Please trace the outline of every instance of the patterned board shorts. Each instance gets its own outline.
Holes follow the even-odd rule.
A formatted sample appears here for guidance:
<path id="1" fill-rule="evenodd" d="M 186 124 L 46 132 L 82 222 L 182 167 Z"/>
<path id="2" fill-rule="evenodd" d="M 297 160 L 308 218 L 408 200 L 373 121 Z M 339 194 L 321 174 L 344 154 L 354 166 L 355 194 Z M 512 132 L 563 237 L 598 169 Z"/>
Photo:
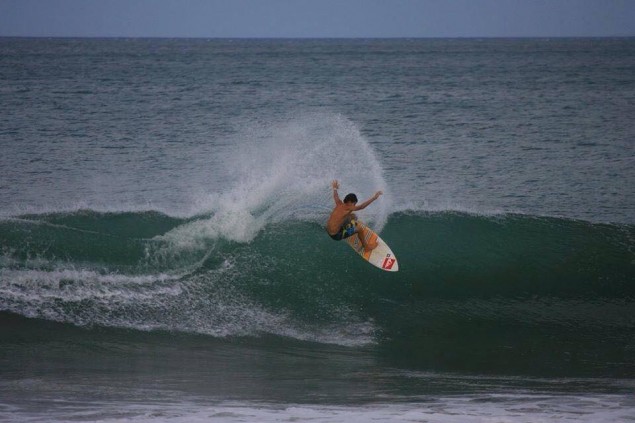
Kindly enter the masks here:
<path id="1" fill-rule="evenodd" d="M 334 240 L 338 241 L 349 237 L 355 234 L 356 229 L 357 225 L 357 221 L 355 219 L 351 219 L 346 222 L 341 227 L 336 234 L 329 236 Z"/>

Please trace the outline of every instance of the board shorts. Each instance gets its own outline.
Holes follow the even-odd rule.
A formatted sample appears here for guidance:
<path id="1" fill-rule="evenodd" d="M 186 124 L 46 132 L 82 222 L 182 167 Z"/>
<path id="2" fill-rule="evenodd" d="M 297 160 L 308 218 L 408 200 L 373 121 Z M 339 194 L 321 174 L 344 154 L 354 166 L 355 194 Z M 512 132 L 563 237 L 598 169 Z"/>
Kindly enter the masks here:
<path id="1" fill-rule="evenodd" d="M 355 234 L 356 229 L 358 222 L 354 219 L 350 219 L 343 224 L 336 234 L 328 234 L 332 239 L 338 241 L 349 237 Z"/>

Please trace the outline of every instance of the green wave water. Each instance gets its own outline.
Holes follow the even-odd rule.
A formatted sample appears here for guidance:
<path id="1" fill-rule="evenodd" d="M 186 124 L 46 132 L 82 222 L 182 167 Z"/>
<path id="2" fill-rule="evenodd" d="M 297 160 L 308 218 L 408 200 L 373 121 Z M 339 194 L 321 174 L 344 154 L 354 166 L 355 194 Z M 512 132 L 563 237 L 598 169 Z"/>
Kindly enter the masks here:
<path id="1" fill-rule="evenodd" d="M 391 214 L 381 236 L 390 244 L 400 260 L 400 273 L 382 273 L 358 258 L 345 244 L 331 241 L 317 222 L 300 220 L 265 225 L 248 240 L 235 240 L 217 215 L 176 218 L 155 212 L 101 213 L 87 210 L 69 213 L 26 215 L 1 221 L 2 257 L 0 275 L 0 310 L 13 314 L 83 326 L 121 327 L 136 330 L 157 330 L 207 335 L 219 338 L 275 336 L 284 339 L 376 349 L 390 365 L 412 369 L 478 372 L 526 372 L 530 374 L 632 376 L 635 350 L 633 308 L 635 304 L 634 227 L 630 225 L 591 224 L 583 221 L 520 215 L 482 216 L 451 212 L 403 212 Z"/>

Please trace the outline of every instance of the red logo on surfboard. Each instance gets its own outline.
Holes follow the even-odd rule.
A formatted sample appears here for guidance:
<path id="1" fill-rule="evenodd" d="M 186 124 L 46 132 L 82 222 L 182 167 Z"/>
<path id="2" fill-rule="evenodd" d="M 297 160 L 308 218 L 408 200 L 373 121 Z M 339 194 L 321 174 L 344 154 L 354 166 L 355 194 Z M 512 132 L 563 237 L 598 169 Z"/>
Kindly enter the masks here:
<path id="1" fill-rule="evenodd" d="M 382 269 L 389 270 L 391 270 L 393 266 L 396 261 L 396 259 L 390 257 L 390 255 L 388 255 L 384 260 L 382 265 Z"/>

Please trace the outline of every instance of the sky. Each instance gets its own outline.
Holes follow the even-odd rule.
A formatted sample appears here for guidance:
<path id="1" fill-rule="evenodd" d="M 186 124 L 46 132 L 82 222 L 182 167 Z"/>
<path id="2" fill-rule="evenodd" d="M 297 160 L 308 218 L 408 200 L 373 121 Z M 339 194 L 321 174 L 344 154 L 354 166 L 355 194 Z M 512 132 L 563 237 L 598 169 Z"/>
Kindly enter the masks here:
<path id="1" fill-rule="evenodd" d="M 120 37 L 295 38 L 448 37 L 570 37 L 635 36 L 635 0 L 0 0 L 0 36 L 57 37 Z"/>

